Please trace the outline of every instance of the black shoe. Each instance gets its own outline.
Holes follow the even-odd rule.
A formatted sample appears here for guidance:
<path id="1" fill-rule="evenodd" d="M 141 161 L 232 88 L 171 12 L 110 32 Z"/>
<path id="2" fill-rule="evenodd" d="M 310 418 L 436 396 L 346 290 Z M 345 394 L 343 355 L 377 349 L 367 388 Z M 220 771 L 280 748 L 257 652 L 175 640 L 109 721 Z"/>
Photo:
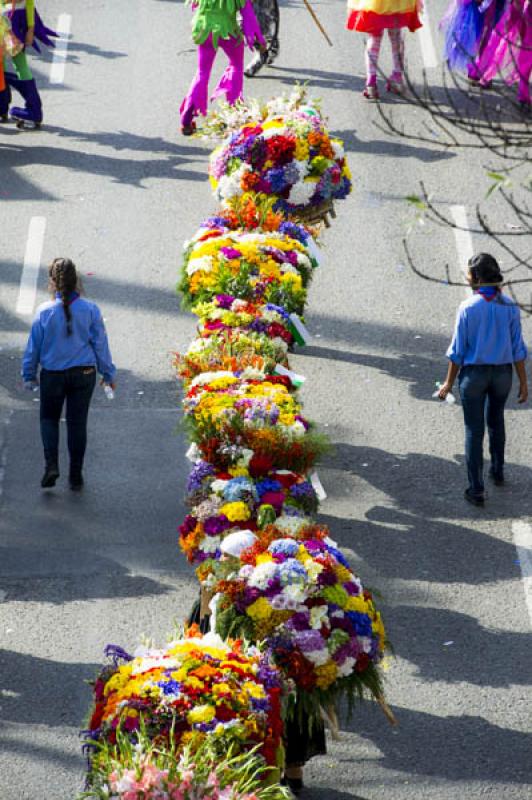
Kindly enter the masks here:
<path id="1" fill-rule="evenodd" d="M 81 473 L 71 473 L 69 477 L 69 486 L 72 491 L 81 491 L 83 487 L 84 483 L 83 478 Z"/>
<path id="2" fill-rule="evenodd" d="M 464 497 L 467 501 L 476 506 L 480 507 L 484 506 L 485 499 L 483 494 L 477 495 L 471 493 L 469 489 L 466 489 L 464 493 Z"/>
<path id="3" fill-rule="evenodd" d="M 183 136 L 191 136 L 195 134 L 196 132 L 196 126 L 195 121 L 191 123 L 186 125 L 182 125 L 181 128 L 181 132 Z"/>
<path id="4" fill-rule="evenodd" d="M 304 787 L 303 778 L 292 778 L 285 776 L 282 781 L 282 785 L 288 786 L 292 793 L 297 796 L 303 791 Z"/>
<path id="5" fill-rule="evenodd" d="M 57 464 L 51 464 L 46 466 L 44 474 L 41 481 L 41 488 L 50 488 L 55 486 L 56 482 L 60 475 L 59 470 Z"/>
<path id="6" fill-rule="evenodd" d="M 267 62 L 268 56 L 268 52 L 266 51 L 257 50 L 254 55 L 252 59 L 246 68 L 245 67 L 244 74 L 249 78 L 253 78 L 263 67 Z"/>
<path id="7" fill-rule="evenodd" d="M 268 48 L 266 60 L 267 65 L 273 64 L 279 54 L 280 49 L 279 45 L 279 41 L 275 38 L 270 44 Z"/>
<path id="8" fill-rule="evenodd" d="M 496 487 L 501 487 L 505 485 L 505 481 L 503 473 L 498 474 L 494 473 L 494 472 L 491 468 L 489 471 L 489 477 Z"/>

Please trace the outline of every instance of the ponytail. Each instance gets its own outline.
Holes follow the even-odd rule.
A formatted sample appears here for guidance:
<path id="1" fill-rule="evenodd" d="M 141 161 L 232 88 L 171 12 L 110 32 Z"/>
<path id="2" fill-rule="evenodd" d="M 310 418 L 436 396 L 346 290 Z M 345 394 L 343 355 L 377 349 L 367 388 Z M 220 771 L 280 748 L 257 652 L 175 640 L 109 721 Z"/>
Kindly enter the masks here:
<path id="1" fill-rule="evenodd" d="M 70 305 L 72 293 L 76 291 L 78 280 L 75 264 L 69 259 L 63 258 L 56 258 L 49 267 L 49 276 L 50 288 L 59 293 L 61 298 L 66 321 L 67 335 L 72 335 L 72 315 Z"/>

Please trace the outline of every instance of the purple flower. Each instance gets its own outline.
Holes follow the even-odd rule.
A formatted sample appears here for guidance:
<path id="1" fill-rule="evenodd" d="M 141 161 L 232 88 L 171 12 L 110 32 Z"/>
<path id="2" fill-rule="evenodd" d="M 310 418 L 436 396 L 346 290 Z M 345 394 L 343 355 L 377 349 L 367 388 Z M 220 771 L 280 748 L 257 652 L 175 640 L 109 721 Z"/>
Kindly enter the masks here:
<path id="1" fill-rule="evenodd" d="M 319 632 L 314 630 L 309 630 L 298 632 L 296 636 L 296 641 L 299 648 L 304 652 L 315 651 L 325 649 L 326 645 L 325 641 Z"/>
<path id="2" fill-rule="evenodd" d="M 307 612 L 298 612 L 293 614 L 290 619 L 287 623 L 287 627 L 295 631 L 303 631 L 308 630 L 310 622 L 310 614 Z"/>
<path id="3" fill-rule="evenodd" d="M 222 247 L 219 252 L 224 255 L 228 259 L 237 259 L 241 258 L 242 254 L 240 251 L 232 247 Z"/>
<path id="4" fill-rule="evenodd" d="M 320 587 L 331 586 L 335 585 L 337 583 L 337 579 L 335 573 L 329 570 L 323 570 L 319 575 L 317 580 Z"/>
<path id="5" fill-rule="evenodd" d="M 216 300 L 217 304 L 220 308 L 229 309 L 234 301 L 235 297 L 225 294 L 216 295 Z"/>
<path id="6" fill-rule="evenodd" d="M 360 593 L 360 586 L 353 582 L 348 582 L 344 584 L 343 585 L 344 589 L 351 595 L 359 595 Z"/>
<path id="7" fill-rule="evenodd" d="M 201 488 L 204 479 L 209 476 L 215 474 L 215 470 L 214 466 L 205 461 L 199 461 L 193 466 L 188 479 L 187 490 L 190 493 L 197 491 Z"/>
<path id="8" fill-rule="evenodd" d="M 219 516 L 207 518 L 203 524 L 206 535 L 211 536 L 218 536 L 224 531 L 231 527 L 231 524 L 225 515 L 219 515 Z"/>

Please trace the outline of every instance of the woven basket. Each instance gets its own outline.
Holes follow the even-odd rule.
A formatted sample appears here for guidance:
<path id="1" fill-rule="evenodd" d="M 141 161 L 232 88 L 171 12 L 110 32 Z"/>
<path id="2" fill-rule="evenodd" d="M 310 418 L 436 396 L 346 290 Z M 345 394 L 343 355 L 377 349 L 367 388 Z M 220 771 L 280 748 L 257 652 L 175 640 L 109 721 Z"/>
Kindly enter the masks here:
<path id="1" fill-rule="evenodd" d="M 334 207 L 334 201 L 331 199 L 317 206 L 309 206 L 295 212 L 292 216 L 295 220 L 305 224 L 311 224 L 323 223 L 327 229 L 330 225 L 329 216 L 335 219 L 336 215 Z"/>

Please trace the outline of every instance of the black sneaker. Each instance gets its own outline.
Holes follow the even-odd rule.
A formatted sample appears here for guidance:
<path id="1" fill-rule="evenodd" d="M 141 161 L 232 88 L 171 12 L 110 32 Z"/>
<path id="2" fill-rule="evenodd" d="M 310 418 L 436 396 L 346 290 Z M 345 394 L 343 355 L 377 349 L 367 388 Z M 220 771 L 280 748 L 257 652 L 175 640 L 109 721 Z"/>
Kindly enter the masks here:
<path id="1" fill-rule="evenodd" d="M 263 67 L 267 62 L 268 55 L 267 51 L 257 50 L 254 55 L 252 59 L 246 68 L 245 67 L 244 74 L 249 78 L 253 78 Z"/>
<path id="2" fill-rule="evenodd" d="M 484 506 L 485 499 L 483 494 L 477 495 L 471 493 L 469 489 L 466 489 L 464 493 L 464 498 L 470 503 L 478 507 Z"/>
<path id="3" fill-rule="evenodd" d="M 84 483 L 83 478 L 81 473 L 71 473 L 69 477 L 69 486 L 72 491 L 81 491 L 83 487 Z"/>
<path id="4" fill-rule="evenodd" d="M 505 481 L 503 473 L 497 474 L 491 469 L 489 471 L 489 479 L 493 482 L 495 486 L 500 487 L 505 486 Z"/>
<path id="5" fill-rule="evenodd" d="M 290 778 L 286 776 L 282 779 L 281 784 L 288 787 L 293 794 L 293 795 L 297 796 L 301 794 L 304 788 L 303 778 Z"/>
<path id="6" fill-rule="evenodd" d="M 51 488 L 55 486 L 56 482 L 60 475 L 57 463 L 46 466 L 44 474 L 41 481 L 41 488 Z"/>

